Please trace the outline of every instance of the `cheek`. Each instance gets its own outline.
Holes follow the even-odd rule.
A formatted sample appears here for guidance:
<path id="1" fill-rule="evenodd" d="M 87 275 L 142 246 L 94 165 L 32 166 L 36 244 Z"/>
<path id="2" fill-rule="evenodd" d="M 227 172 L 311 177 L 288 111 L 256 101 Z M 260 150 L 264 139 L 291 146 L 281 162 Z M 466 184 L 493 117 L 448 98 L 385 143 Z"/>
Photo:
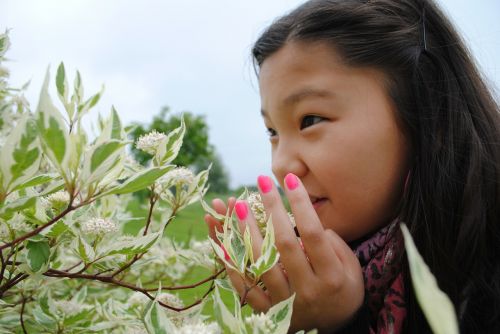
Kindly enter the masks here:
<path id="1" fill-rule="evenodd" d="M 354 131 L 347 132 L 334 148 L 329 149 L 329 154 L 323 155 L 322 162 L 323 166 L 329 166 L 322 171 L 324 186 L 329 192 L 329 196 L 332 200 L 333 215 L 331 224 L 337 225 L 342 230 L 338 232 L 348 239 L 358 238 L 384 224 L 392 217 L 398 202 L 402 187 L 402 180 L 406 174 L 406 146 L 398 134 L 381 130 L 377 132 L 367 129 L 354 135 Z"/>

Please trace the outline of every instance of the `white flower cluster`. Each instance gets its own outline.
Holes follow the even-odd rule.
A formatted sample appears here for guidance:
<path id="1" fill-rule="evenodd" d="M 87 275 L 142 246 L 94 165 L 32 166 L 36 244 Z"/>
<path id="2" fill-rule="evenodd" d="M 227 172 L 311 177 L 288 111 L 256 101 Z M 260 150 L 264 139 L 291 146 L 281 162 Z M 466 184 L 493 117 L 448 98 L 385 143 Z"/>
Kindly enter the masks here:
<path id="1" fill-rule="evenodd" d="M 193 239 L 190 242 L 190 246 L 186 251 L 190 252 L 185 256 L 191 259 L 192 263 L 203 267 L 210 270 L 214 270 L 215 268 L 214 252 L 209 240 L 208 239 L 201 241 Z"/>
<path id="2" fill-rule="evenodd" d="M 69 315 L 73 315 L 78 313 L 88 308 L 88 306 L 74 301 L 68 300 L 60 300 L 58 301 L 54 301 L 57 311 L 63 314 Z"/>
<path id="3" fill-rule="evenodd" d="M 23 233 L 31 231 L 33 228 L 25 222 L 25 218 L 19 214 L 15 214 L 14 217 L 7 222 L 0 223 L 0 240 L 7 240 L 11 237 L 9 229 L 13 230 L 16 235 L 23 234 Z M 8 223 L 9 227 L 6 225 Z"/>
<path id="4" fill-rule="evenodd" d="M 117 228 L 116 224 L 112 221 L 108 219 L 100 218 L 92 218 L 87 221 L 83 222 L 81 226 L 82 230 L 85 234 L 96 235 L 101 235 L 112 232 L 116 232 Z"/>
<path id="5" fill-rule="evenodd" d="M 133 292 L 127 301 L 127 303 L 131 306 L 142 306 L 146 304 L 150 299 L 144 294 L 141 292 L 135 291 L 134 294 Z"/>
<path id="6" fill-rule="evenodd" d="M 162 293 L 158 296 L 158 300 L 163 303 L 170 306 L 178 308 L 181 308 L 185 306 L 178 296 L 170 293 Z"/>
<path id="7" fill-rule="evenodd" d="M 190 267 L 179 257 L 181 247 L 169 239 L 163 239 L 149 250 L 142 258 L 139 262 L 145 265 L 140 266 L 140 265 L 132 267 L 131 270 L 134 275 L 145 277 L 149 277 L 152 279 L 163 277 L 164 278 L 168 277 L 175 282 L 181 279 L 186 274 Z"/>
<path id="8" fill-rule="evenodd" d="M 68 192 L 64 191 L 59 191 L 54 193 L 47 196 L 47 198 L 46 198 L 53 207 L 60 207 L 68 203 L 70 199 Z"/>
<path id="9" fill-rule="evenodd" d="M 272 333 L 275 328 L 276 327 L 272 320 L 265 314 L 263 313 L 259 313 L 261 314 L 251 314 L 249 317 L 245 318 L 245 323 L 249 325 L 253 329 L 253 333 Z"/>
<path id="10" fill-rule="evenodd" d="M 147 134 L 140 137 L 136 142 L 136 148 L 152 155 L 156 153 L 158 146 L 163 139 L 167 137 L 164 133 L 158 132 L 154 129 L 153 131 Z"/>
<path id="11" fill-rule="evenodd" d="M 192 171 L 189 169 L 185 167 L 178 167 L 166 173 L 166 174 L 159 179 L 164 181 L 174 185 L 179 185 L 188 184 L 188 185 L 194 182 L 195 177 Z"/>
<path id="12" fill-rule="evenodd" d="M 217 334 L 221 333 L 221 331 L 219 327 L 216 323 L 211 323 L 207 324 L 203 323 L 199 322 L 201 323 L 189 324 L 185 325 L 178 329 L 175 334 Z"/>
<path id="13" fill-rule="evenodd" d="M 256 192 L 250 192 L 248 196 L 247 200 L 254 216 L 256 220 L 257 224 L 262 235 L 265 235 L 266 226 L 267 222 L 267 217 L 264 205 L 263 204 L 262 199 L 260 194 Z M 296 226 L 294 217 L 292 213 L 287 213 L 292 226 Z"/>
<path id="14" fill-rule="evenodd" d="M 248 196 L 247 200 L 254 216 L 256 220 L 257 224 L 262 235 L 266 234 L 265 233 L 267 218 L 264 206 L 262 202 L 262 199 L 260 194 L 256 192 L 250 192 Z"/>

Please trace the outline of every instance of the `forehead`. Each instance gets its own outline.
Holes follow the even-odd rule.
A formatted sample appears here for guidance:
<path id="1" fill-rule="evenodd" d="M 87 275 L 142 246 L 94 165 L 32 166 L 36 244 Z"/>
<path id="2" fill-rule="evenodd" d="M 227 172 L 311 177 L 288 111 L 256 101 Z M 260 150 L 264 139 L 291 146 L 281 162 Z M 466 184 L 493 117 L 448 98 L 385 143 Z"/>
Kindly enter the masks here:
<path id="1" fill-rule="evenodd" d="M 305 94 L 312 93 L 319 96 L 328 96 L 351 95 L 362 88 L 368 81 L 374 81 L 383 86 L 384 76 L 380 71 L 370 68 L 351 67 L 344 64 L 339 55 L 333 47 L 324 42 L 297 42 L 293 41 L 286 44 L 262 63 L 259 74 L 259 84 L 262 106 L 264 110 L 284 107 L 291 100 Z"/>

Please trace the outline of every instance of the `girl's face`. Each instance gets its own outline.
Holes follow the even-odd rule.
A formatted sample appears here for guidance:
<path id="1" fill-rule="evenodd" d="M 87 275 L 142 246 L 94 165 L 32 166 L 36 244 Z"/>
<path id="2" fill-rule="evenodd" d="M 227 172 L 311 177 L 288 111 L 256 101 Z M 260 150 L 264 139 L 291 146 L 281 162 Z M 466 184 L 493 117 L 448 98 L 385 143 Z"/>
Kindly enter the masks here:
<path id="1" fill-rule="evenodd" d="M 348 242 L 359 238 L 389 222 L 393 216 L 402 192 L 405 178 L 408 172 L 408 145 L 396 118 L 396 110 L 383 85 L 384 75 L 375 69 L 346 67 L 341 62 L 332 47 L 322 43 L 290 42 L 264 61 L 261 67 L 259 80 L 263 118 L 268 129 L 272 148 L 272 170 L 282 187 L 285 175 L 290 172 L 295 174 L 301 179 L 309 194 L 312 203 L 324 227 L 331 229 Z"/>

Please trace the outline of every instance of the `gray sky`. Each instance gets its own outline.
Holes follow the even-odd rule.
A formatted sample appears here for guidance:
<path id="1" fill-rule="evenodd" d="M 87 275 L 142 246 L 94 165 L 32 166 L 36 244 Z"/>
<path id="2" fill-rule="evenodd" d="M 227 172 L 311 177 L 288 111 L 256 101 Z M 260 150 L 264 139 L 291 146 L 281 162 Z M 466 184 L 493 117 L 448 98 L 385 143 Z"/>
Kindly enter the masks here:
<path id="1" fill-rule="evenodd" d="M 147 122 L 166 104 L 175 112 L 188 111 L 205 115 L 209 125 L 211 142 L 215 145 L 231 175 L 232 185 L 253 184 L 259 174 L 270 174 L 270 151 L 265 129 L 261 120 L 258 90 L 249 55 L 251 45 L 265 27 L 276 17 L 303 2 L 298 0 L 259 0 L 245 1 L 223 0 L 145 0 L 141 1 L 119 0 L 0 0 L 0 30 L 10 29 L 12 47 L 7 55 L 12 61 L 6 65 L 11 69 L 11 83 L 16 86 L 32 80 L 27 96 L 33 107 L 37 104 L 39 91 L 46 68 L 50 63 L 53 76 L 60 61 L 64 61 L 68 73 L 72 78 L 76 69 L 81 72 L 87 95 L 96 92 L 105 84 L 105 94 L 96 111 L 106 115 L 114 104 L 125 123 L 136 121 Z M 500 0 L 439 0 L 464 35 L 485 74 L 494 86 L 500 87 Z"/>

